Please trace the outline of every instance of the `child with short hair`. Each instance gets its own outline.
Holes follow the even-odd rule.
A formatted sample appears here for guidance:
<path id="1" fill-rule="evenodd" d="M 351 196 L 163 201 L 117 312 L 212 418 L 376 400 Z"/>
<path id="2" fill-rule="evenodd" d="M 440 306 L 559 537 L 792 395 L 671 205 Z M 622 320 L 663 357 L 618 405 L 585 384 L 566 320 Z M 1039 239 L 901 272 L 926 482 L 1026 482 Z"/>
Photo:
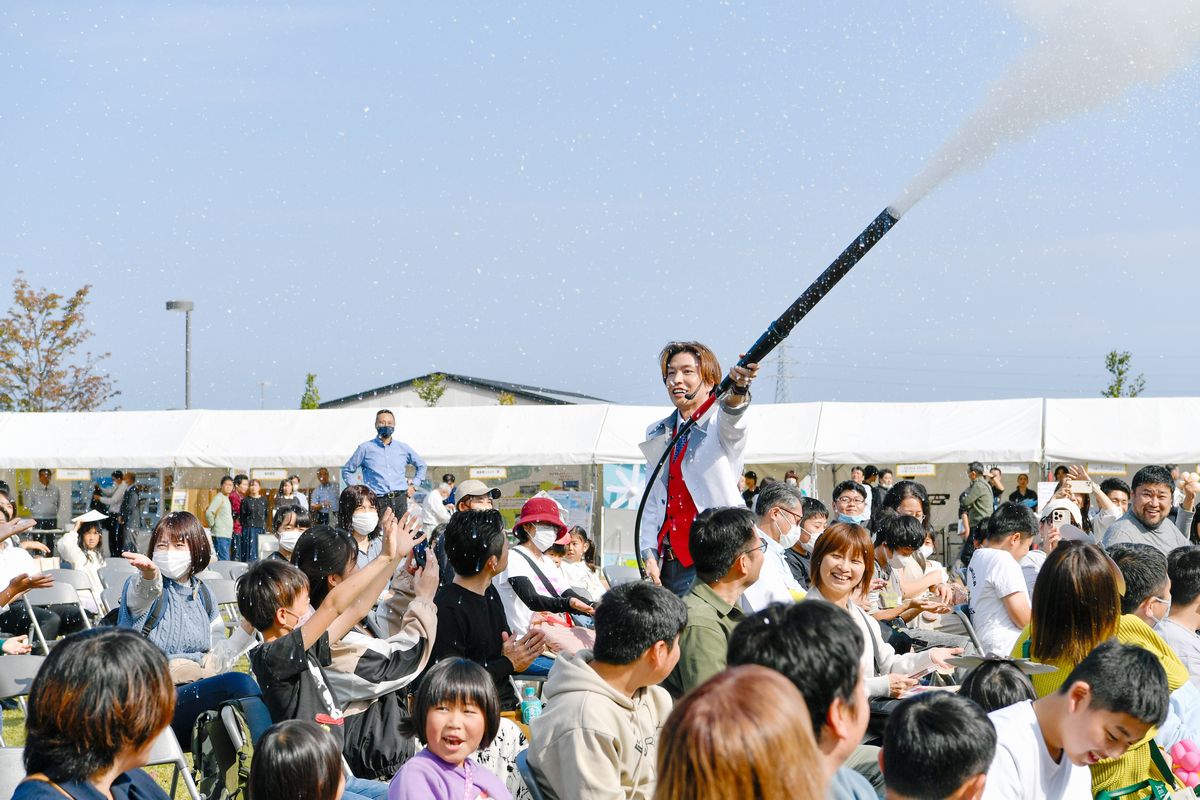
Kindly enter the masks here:
<path id="1" fill-rule="evenodd" d="M 971 618 L 985 655 L 1007 656 L 1030 620 L 1031 614 L 1030 598 L 1020 563 L 1029 550 L 1038 527 L 1036 516 L 1029 508 L 1007 501 L 1001 505 L 989 520 L 985 537 L 971 559 L 967 569 L 967 581 Z"/>
<path id="2" fill-rule="evenodd" d="M 958 694 L 973 701 L 988 713 L 1022 702 L 1037 700 L 1037 695 L 1031 681 L 1012 660 L 1000 658 L 988 658 L 966 674 L 959 688 Z"/>
<path id="3" fill-rule="evenodd" d="M 1166 617 L 1158 623 L 1156 630 L 1179 657 L 1188 670 L 1192 684 L 1200 689 L 1200 638 L 1195 634 L 1200 627 L 1200 546 L 1190 546 L 1173 550 L 1168 559 L 1168 571 L 1171 601 Z"/>
<path id="4" fill-rule="evenodd" d="M 301 720 L 289 720 L 274 725 L 267 730 L 255 745 L 249 780 L 249 800 L 268 800 L 285 797 L 300 800 L 338 800 L 343 797 L 345 785 L 341 756 L 334 739 L 315 723 Z"/>
<path id="5" fill-rule="evenodd" d="M 497 734 L 500 723 L 499 703 L 492 678 L 483 667 L 465 658 L 450 658 L 440 662 L 427 672 L 416 695 L 412 717 L 401 727 L 401 733 L 415 736 L 427 747 L 404 764 L 391 781 L 387 800 L 511 800 L 511 795 L 500 778 L 481 766 L 470 756 L 478 750 L 489 746 Z"/>
<path id="6" fill-rule="evenodd" d="M 802 514 L 800 525 L 802 530 L 800 538 L 792 547 L 785 552 L 785 559 L 794 578 L 806 591 L 810 588 L 811 580 L 810 558 L 817 539 L 824 531 L 828 523 L 829 513 L 825 505 L 815 498 L 803 497 L 801 506 Z"/>
<path id="7" fill-rule="evenodd" d="M 1109 640 L 1096 647 L 1070 674 L 1058 691 L 1032 702 L 1022 702 L 989 714 L 997 733 L 997 750 L 988 771 L 984 799 L 1051 800 L 1089 800 L 1092 796 L 1092 776 L 1088 767 L 1104 759 L 1118 759 L 1153 727 L 1161 725 L 1167 715 L 1169 696 L 1167 676 L 1157 656 L 1146 649 Z"/>
<path id="8" fill-rule="evenodd" d="M 901 701 L 890 715 L 886 726 L 880 760 L 886 782 L 886 800 L 975 800 L 982 795 L 988 769 L 995 755 L 997 735 L 985 712 L 969 699 L 949 693 L 932 692 Z"/>
<path id="9" fill-rule="evenodd" d="M 340 747 L 350 755 L 365 743 L 344 741 L 343 714 L 323 668 L 331 663 L 329 640 L 341 640 L 368 612 L 401 561 L 413 548 L 415 532 L 419 529 L 419 516 L 408 515 L 401 522 L 388 510 L 381 521 L 383 543 L 380 555 L 333 588 L 315 610 L 309 604 L 309 587 L 306 575 L 293 565 L 271 558 L 254 563 L 237 581 L 238 607 L 244 619 L 263 635 L 263 643 L 249 652 L 251 666 L 262 691 L 264 700 L 274 720 L 300 719 L 317 722 L 332 734 Z M 360 791 L 377 797 L 375 782 L 349 780 L 345 797 L 359 796 Z"/>

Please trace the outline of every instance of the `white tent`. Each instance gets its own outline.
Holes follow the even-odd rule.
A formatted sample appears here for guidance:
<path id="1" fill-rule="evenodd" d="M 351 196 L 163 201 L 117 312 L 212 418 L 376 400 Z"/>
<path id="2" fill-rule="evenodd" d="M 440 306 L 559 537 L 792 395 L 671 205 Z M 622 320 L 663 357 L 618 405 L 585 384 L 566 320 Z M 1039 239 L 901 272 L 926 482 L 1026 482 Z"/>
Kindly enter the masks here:
<path id="1" fill-rule="evenodd" d="M 1156 464 L 1196 461 L 1200 458 L 1200 398 L 1097 398 L 1093 399 L 1049 399 L 1045 401 L 1044 448 L 1046 461 L 1061 462 L 1091 461 L 1118 464 Z"/>

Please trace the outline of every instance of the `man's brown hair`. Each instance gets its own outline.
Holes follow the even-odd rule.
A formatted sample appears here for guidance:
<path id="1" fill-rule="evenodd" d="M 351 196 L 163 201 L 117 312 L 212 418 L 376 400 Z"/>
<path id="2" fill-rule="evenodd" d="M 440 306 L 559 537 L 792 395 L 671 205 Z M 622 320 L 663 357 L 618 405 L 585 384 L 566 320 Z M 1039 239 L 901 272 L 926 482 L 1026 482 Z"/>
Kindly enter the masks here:
<path id="1" fill-rule="evenodd" d="M 684 341 L 682 342 L 669 342 L 662 350 L 659 355 L 660 370 L 663 380 L 666 380 L 668 366 L 672 358 L 681 353 L 688 353 L 696 357 L 702 381 L 714 386 L 722 380 L 722 371 L 719 361 L 716 356 L 707 346 L 695 341 Z"/>

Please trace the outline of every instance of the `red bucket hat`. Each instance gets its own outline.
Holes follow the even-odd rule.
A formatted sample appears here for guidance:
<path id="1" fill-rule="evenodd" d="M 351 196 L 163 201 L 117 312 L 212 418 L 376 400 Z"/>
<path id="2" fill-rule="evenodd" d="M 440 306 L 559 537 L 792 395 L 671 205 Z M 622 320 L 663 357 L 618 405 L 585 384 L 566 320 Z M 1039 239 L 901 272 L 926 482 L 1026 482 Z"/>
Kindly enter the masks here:
<path id="1" fill-rule="evenodd" d="M 554 544 L 567 544 L 570 540 L 567 526 L 562 522 L 557 503 L 549 498 L 530 498 L 523 504 L 519 518 L 516 522 L 513 530 L 514 534 L 523 525 L 527 523 L 542 523 L 554 525 L 560 534 Z"/>

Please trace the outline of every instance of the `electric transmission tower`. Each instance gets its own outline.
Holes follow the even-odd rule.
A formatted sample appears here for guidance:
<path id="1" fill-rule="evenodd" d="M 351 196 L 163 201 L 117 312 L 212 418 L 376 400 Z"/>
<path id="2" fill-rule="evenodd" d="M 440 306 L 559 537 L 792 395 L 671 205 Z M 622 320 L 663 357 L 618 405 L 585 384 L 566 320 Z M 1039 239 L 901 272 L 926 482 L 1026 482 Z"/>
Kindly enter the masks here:
<path id="1" fill-rule="evenodd" d="M 790 375 L 789 366 L 792 362 L 788 355 L 786 339 L 777 346 L 777 367 L 775 393 L 775 403 L 790 403 Z"/>

